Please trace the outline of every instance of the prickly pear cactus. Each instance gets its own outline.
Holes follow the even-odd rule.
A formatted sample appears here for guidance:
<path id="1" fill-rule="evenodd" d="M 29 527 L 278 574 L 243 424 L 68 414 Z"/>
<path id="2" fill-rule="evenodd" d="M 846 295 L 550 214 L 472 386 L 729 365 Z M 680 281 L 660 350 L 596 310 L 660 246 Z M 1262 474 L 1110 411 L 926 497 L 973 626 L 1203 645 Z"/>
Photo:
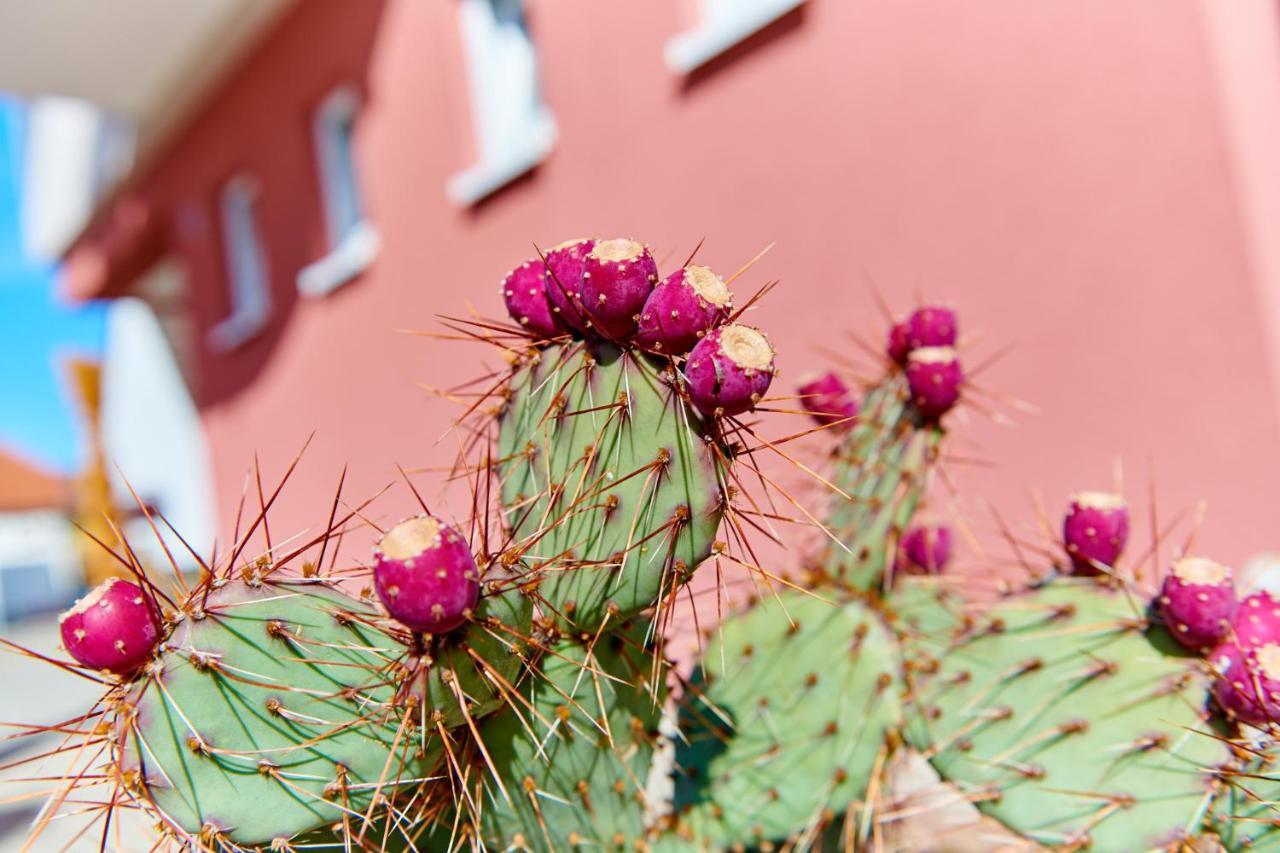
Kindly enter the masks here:
<path id="1" fill-rule="evenodd" d="M 920 642 L 906 734 L 947 780 L 956 784 L 983 810 L 1028 839 L 1050 846 L 1089 846 L 1101 850 L 1151 849 L 1191 836 L 1207 811 L 1214 792 L 1215 769 L 1230 758 L 1206 706 L 1204 669 L 1160 627 L 1149 624 L 1142 600 L 1087 579 L 1060 579 L 1005 599 L 948 637 Z"/>
<path id="2" fill-rule="evenodd" d="M 668 594 L 709 555 L 722 514 L 721 467 L 725 455 L 700 416 L 684 402 L 673 368 L 638 351 L 582 342 L 551 346 L 534 352 L 509 381 L 497 456 L 505 515 L 527 563 L 547 566 L 538 591 L 557 620 L 574 630 L 593 631 L 609 618 L 625 620 Z"/>
<path id="3" fill-rule="evenodd" d="M 905 375 L 894 370 L 868 393 L 855 424 L 838 446 L 830 481 L 844 493 L 831 496 L 832 506 L 826 523 L 839 542 L 829 544 L 820 566 L 840 582 L 861 591 L 882 588 L 897 542 L 925 494 L 928 469 L 936 459 L 943 433 L 937 423 L 923 420 L 912 404 Z"/>
<path id="4" fill-rule="evenodd" d="M 438 725 L 453 726 L 491 712 L 501 705 L 493 681 L 517 682 L 527 649 L 522 641 L 531 617 L 529 600 L 515 590 L 485 596 L 471 625 L 458 636 L 432 643 L 425 666 L 409 651 L 409 643 L 369 602 L 350 598 L 323 580 L 214 581 L 209 595 L 195 595 L 156 659 L 130 689 L 119 711 L 121 769 L 176 832 L 238 843 L 261 843 L 282 839 L 364 808 L 379 794 L 385 797 L 431 773 L 441 757 L 438 743 L 427 735 Z"/>
<path id="5" fill-rule="evenodd" d="M 606 635 L 589 647 L 565 640 L 553 646 L 523 690 L 525 701 L 487 719 L 480 734 L 497 776 L 487 781 L 480 823 L 482 840 L 493 849 L 557 849 L 564 844 L 610 849 L 633 849 L 645 836 L 646 788 L 661 709 L 665 698 L 666 666 L 654 658 L 654 650 L 645 646 L 643 629 Z"/>
<path id="6" fill-rule="evenodd" d="M 680 737 L 676 749 L 675 834 L 686 841 L 715 848 L 783 842 L 808 846 L 833 820 L 862 799 L 889 750 L 889 734 L 899 724 L 901 680 L 893 636 L 873 609 L 854 599 L 841 604 L 789 590 L 728 618 L 705 648 L 680 709 Z"/>
<path id="7" fill-rule="evenodd" d="M 399 643 L 378 626 L 379 614 L 367 603 L 354 600 L 323 583 L 310 581 L 247 584 L 237 579 L 213 591 L 179 623 L 160 654 L 126 696 L 119 714 L 122 770 L 179 836 L 199 836 L 207 843 L 261 844 L 287 838 L 319 824 L 341 820 L 344 813 L 363 810 L 378 792 L 390 793 L 404 780 L 429 775 L 439 758 L 439 750 L 415 737 L 418 718 L 394 702 L 399 687 L 394 664 Z"/>
<path id="8" fill-rule="evenodd" d="M 1223 791 L 1214 804 L 1209 827 L 1227 850 L 1272 851 L 1280 850 L 1280 775 L 1275 764 L 1274 743 L 1260 747 L 1255 737 L 1254 743 L 1240 751 L 1246 755 L 1250 752 L 1263 753 L 1223 774 Z"/>

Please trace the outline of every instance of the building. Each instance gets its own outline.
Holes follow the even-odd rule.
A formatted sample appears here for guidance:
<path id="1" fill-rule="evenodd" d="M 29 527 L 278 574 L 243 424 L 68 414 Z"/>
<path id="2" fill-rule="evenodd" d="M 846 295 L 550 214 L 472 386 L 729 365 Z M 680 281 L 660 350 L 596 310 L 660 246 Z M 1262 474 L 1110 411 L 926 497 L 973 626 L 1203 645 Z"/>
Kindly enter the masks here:
<path id="1" fill-rule="evenodd" d="M 501 313 L 497 280 L 540 245 L 587 233 L 636 235 L 675 258 L 706 237 L 703 260 L 728 270 L 777 241 L 743 286 L 783 279 L 771 305 L 755 315 L 781 351 L 782 388 L 852 345 L 846 332 L 878 337 L 884 326 L 868 281 L 900 310 L 924 294 L 962 305 L 971 366 L 1013 344 L 1012 352 L 977 374 L 968 416 L 955 419 L 954 472 L 965 498 L 952 500 L 987 544 L 999 538 L 985 506 L 1034 531 L 1026 488 L 1040 487 L 1053 514 L 1074 489 L 1110 485 L 1115 459 L 1123 461 L 1129 495 L 1143 508 L 1153 471 L 1162 524 L 1206 497 L 1211 513 L 1198 545 L 1234 562 L 1265 546 L 1278 518 L 1266 496 L 1280 468 L 1280 243 L 1270 229 L 1280 209 L 1280 20 L 1267 1 L 1113 0 L 870 3 L 857 0 L 648 0 L 642 3 L 491 0 L 194 1 L 181 6 L 138 0 L 109 9 L 85 0 L 61 0 L 6 12 L 0 35 L 0 88 L 86 97 L 132 120 L 137 152 L 128 175 L 83 206 L 92 213 L 65 246 L 65 290 L 79 298 L 135 296 L 151 305 L 170 341 L 209 449 L 219 530 L 228 533 L 255 454 L 276 477 L 312 432 L 316 435 L 277 524 L 288 531 L 322 523 L 342 465 L 350 464 L 346 494 L 364 497 L 397 477 L 395 466 L 438 467 L 453 455 L 452 408 L 421 389 L 451 387 L 478 373 L 485 352 L 402 332 L 433 329 L 438 314 Z M 81 138 L 100 152 L 109 122 L 98 122 Z M 386 516 L 410 510 L 405 493 L 382 503 Z M 1032 400 L 1037 416 L 1008 402 Z"/>

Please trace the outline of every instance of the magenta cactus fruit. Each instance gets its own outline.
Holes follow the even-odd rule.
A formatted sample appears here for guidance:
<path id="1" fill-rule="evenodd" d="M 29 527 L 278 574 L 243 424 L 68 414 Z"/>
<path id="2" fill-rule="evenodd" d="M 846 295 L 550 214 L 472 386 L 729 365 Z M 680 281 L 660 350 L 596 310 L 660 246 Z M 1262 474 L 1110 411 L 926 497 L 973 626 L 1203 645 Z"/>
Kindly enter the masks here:
<path id="1" fill-rule="evenodd" d="M 118 578 L 109 578 L 62 615 L 59 620 L 62 644 L 75 660 L 87 667 L 123 675 L 133 672 L 149 660 L 159 641 L 160 623 L 153 603 L 138 585 Z"/>
<path id="2" fill-rule="evenodd" d="M 1230 719 L 1256 726 L 1280 721 L 1280 644 L 1268 643 L 1253 649 L 1244 649 L 1229 641 L 1215 648 L 1209 659 L 1216 675 L 1213 687 L 1214 698 L 1226 716 Z"/>
<path id="3" fill-rule="evenodd" d="M 565 333 L 568 329 L 559 323 L 549 304 L 546 284 L 547 268 L 541 259 L 536 258 L 527 261 L 510 272 L 502 284 L 501 290 L 509 314 L 521 327 L 542 337 L 554 337 Z"/>
<path id="4" fill-rule="evenodd" d="M 581 300 L 585 258 L 595 245 L 595 241 L 591 239 L 580 239 L 564 242 L 545 253 L 546 278 L 545 288 L 550 309 L 564 327 L 582 334 L 589 333 L 590 325 L 587 316 L 583 313 Z"/>
<path id="5" fill-rule="evenodd" d="M 1209 559 L 1198 557 L 1187 557 L 1177 561 L 1163 582 L 1157 605 L 1166 628 L 1177 641 L 1189 649 L 1206 652 L 1223 638 L 1235 613 L 1237 601 L 1231 569 Z"/>
<path id="6" fill-rule="evenodd" d="M 932 305 L 919 308 L 906 319 L 895 323 L 890 329 L 886 352 L 890 359 L 900 366 L 907 367 L 910 354 L 917 349 L 928 348 L 954 347 L 957 340 L 958 320 L 955 310 L 943 306 Z"/>
<path id="7" fill-rule="evenodd" d="M 963 375 L 957 352 L 952 347 L 926 347 L 912 350 L 907 357 L 907 376 L 912 400 L 922 417 L 935 421 L 952 408 L 960 397 Z"/>
<path id="8" fill-rule="evenodd" d="M 913 312 L 906 322 L 906 342 L 910 350 L 928 347 L 954 347 L 957 340 L 958 321 L 955 311 L 946 307 L 933 305 L 922 307 Z"/>
<path id="9" fill-rule="evenodd" d="M 774 374 L 774 350 L 764 335 L 754 328 L 739 324 L 731 324 L 712 331 L 696 344 L 689 354 L 685 367 L 685 376 L 690 399 L 697 409 L 707 416 L 733 416 L 752 409 L 768 389 Z"/>
<path id="10" fill-rule="evenodd" d="M 658 280 L 657 265 L 647 247 L 642 243 L 628 239 L 612 239 L 595 243 L 583 260 L 582 303 L 594 326 L 603 336 L 620 341 L 630 338 L 637 330 L 637 320 Z"/>
<path id="11" fill-rule="evenodd" d="M 401 522 L 381 537 L 375 551 L 374 577 L 377 593 L 390 615 L 414 631 L 430 634 L 442 634 L 457 628 L 468 619 L 477 602 L 479 593 L 479 571 L 465 539 L 453 528 L 430 515 L 423 515 Z"/>
<path id="12" fill-rule="evenodd" d="M 889 333 L 886 353 L 892 361 L 902 367 L 906 367 L 908 355 L 912 349 L 909 342 L 910 330 L 907 321 L 899 321 L 892 326 Z"/>
<path id="13" fill-rule="evenodd" d="M 1280 644 L 1280 603 L 1268 591 L 1259 591 L 1248 596 L 1240 602 L 1231 623 L 1231 638 L 1245 649 L 1256 648 L 1266 644 Z"/>
<path id="14" fill-rule="evenodd" d="M 896 562 L 897 571 L 912 574 L 939 574 L 943 572 L 949 560 L 951 551 L 951 531 L 947 526 L 922 524 L 911 527 L 903 537 L 899 549 L 899 558 Z"/>
<path id="15" fill-rule="evenodd" d="M 839 423 L 842 429 L 852 426 L 852 419 L 858 414 L 858 405 L 849 386 L 833 372 L 827 372 L 802 383 L 798 388 L 801 404 L 818 423 L 826 425 Z"/>
<path id="16" fill-rule="evenodd" d="M 670 274 L 650 293 L 642 308 L 634 341 L 640 347 L 657 353 L 676 355 L 687 353 L 707 332 L 721 325 L 727 320 L 732 304 L 733 295 L 721 278 L 706 266 L 690 265 Z"/>
<path id="17" fill-rule="evenodd" d="M 1101 492 L 1083 492 L 1073 495 L 1063 523 L 1063 536 L 1065 549 L 1071 561 L 1074 574 L 1095 575 L 1102 573 L 1102 567 L 1112 567 L 1124 549 L 1129 532 L 1129 518 L 1127 504 L 1120 495 Z"/>

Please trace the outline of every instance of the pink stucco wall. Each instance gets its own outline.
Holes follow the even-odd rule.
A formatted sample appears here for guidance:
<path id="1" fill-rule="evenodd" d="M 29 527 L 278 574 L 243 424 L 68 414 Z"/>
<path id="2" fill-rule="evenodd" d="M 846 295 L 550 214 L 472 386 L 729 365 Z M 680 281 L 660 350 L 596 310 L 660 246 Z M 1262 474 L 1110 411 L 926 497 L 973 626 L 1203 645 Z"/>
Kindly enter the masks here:
<path id="1" fill-rule="evenodd" d="M 702 259 L 728 272 L 775 240 L 742 289 L 779 277 L 783 284 L 754 316 L 781 351 L 781 389 L 829 359 L 823 350 L 854 351 L 848 332 L 880 337 L 883 327 L 868 280 L 899 310 L 922 294 L 961 305 L 971 366 L 1011 344 L 1011 351 L 980 375 L 981 401 L 1017 422 L 1004 426 L 975 409 L 953 418 L 956 498 L 939 489 L 939 508 L 952 501 L 988 545 L 997 540 L 987 503 L 1030 532 L 1029 488 L 1040 489 L 1055 517 L 1070 490 L 1109 485 L 1115 459 L 1123 461 L 1128 494 L 1144 509 L 1153 471 L 1164 521 L 1205 497 L 1210 511 L 1199 544 L 1230 562 L 1276 544 L 1277 507 L 1268 495 L 1280 467 L 1277 396 L 1266 335 L 1276 322 L 1259 292 L 1234 181 L 1233 156 L 1205 22 L 1193 0 L 989 0 L 985 2 L 816 0 L 709 71 L 685 82 L 663 68 L 662 43 L 692 20 L 679 0 L 527 3 L 541 56 L 544 91 L 561 130 L 558 149 L 537 172 L 471 212 L 445 202 L 443 183 L 472 158 L 464 60 L 449 2 L 302 2 L 136 185 L 171 222 L 174 245 L 188 264 L 199 322 L 206 329 L 227 311 L 215 205 L 217 184 L 238 168 L 259 174 L 278 314 L 269 333 L 230 357 L 205 354 L 198 392 L 213 452 L 224 526 L 228 526 L 253 452 L 275 476 L 313 429 L 316 437 L 276 529 L 320 524 L 341 465 L 349 462 L 348 494 L 366 495 L 395 477 L 395 466 L 441 466 L 456 452 L 447 428 L 455 410 L 417 385 L 446 386 L 478 373 L 482 349 L 401 334 L 400 329 L 432 329 L 436 313 L 499 312 L 498 278 L 540 244 L 589 233 L 638 235 L 675 260 L 705 237 Z M 358 133 L 367 204 L 383 238 L 383 253 L 368 274 L 323 300 L 298 298 L 295 271 L 323 253 L 323 237 L 310 136 L 310 110 L 332 85 L 359 80 L 369 99 Z M 412 500 L 402 488 L 380 503 L 382 517 L 406 513 Z M 1010 409 L 1014 398 L 1035 403 L 1038 415 Z"/>

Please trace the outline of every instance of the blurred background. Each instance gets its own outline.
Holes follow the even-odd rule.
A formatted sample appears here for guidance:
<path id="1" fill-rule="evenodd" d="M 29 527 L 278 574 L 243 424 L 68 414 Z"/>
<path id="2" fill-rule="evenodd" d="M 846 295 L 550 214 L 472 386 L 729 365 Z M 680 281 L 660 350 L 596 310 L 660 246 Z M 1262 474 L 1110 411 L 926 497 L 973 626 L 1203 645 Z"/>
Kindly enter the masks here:
<path id="1" fill-rule="evenodd" d="M 12 0 L 0 12 L 0 631 L 52 653 L 55 612 L 113 567 L 74 523 L 111 542 L 117 525 L 152 566 L 169 565 L 128 487 L 172 524 L 165 543 L 184 569 L 195 568 L 176 534 L 203 555 L 228 542 L 256 455 L 269 489 L 313 433 L 305 458 L 273 511 L 273 528 L 290 534 L 323 526 L 343 465 L 351 504 L 415 468 L 422 490 L 438 497 L 459 440 L 448 428 L 462 408 L 433 396 L 501 363 L 493 351 L 406 332 L 441 330 L 436 315 L 502 317 L 498 281 L 539 247 L 582 236 L 628 235 L 650 242 L 664 269 L 678 264 L 705 238 L 698 258 L 726 275 L 776 243 L 736 286 L 740 300 L 774 278 L 782 283 L 751 316 L 780 350 L 780 395 L 809 370 L 861 363 L 868 378 L 888 324 L 876 294 L 897 314 L 925 299 L 957 304 L 973 387 L 966 410 L 951 416 L 953 462 L 931 510 L 966 520 L 976 551 L 1007 552 L 990 507 L 1030 539 L 1038 538 L 1033 491 L 1056 520 L 1071 491 L 1122 485 L 1147 532 L 1154 493 L 1162 523 L 1208 506 L 1195 548 L 1237 566 L 1277 545 L 1280 400 L 1280 11 L 1272 0 L 896 0 L 116 0 Z M 11 655 L 0 661 L 0 721 L 52 722 L 85 705 L 84 693 L 57 672 Z M 0 806 L 0 848 L 18 843 L 37 803 L 23 799 Z M 370 510 L 377 519 L 409 514 L 413 496 L 399 487 Z M 33 747 L 0 745 L 0 765 Z"/>

